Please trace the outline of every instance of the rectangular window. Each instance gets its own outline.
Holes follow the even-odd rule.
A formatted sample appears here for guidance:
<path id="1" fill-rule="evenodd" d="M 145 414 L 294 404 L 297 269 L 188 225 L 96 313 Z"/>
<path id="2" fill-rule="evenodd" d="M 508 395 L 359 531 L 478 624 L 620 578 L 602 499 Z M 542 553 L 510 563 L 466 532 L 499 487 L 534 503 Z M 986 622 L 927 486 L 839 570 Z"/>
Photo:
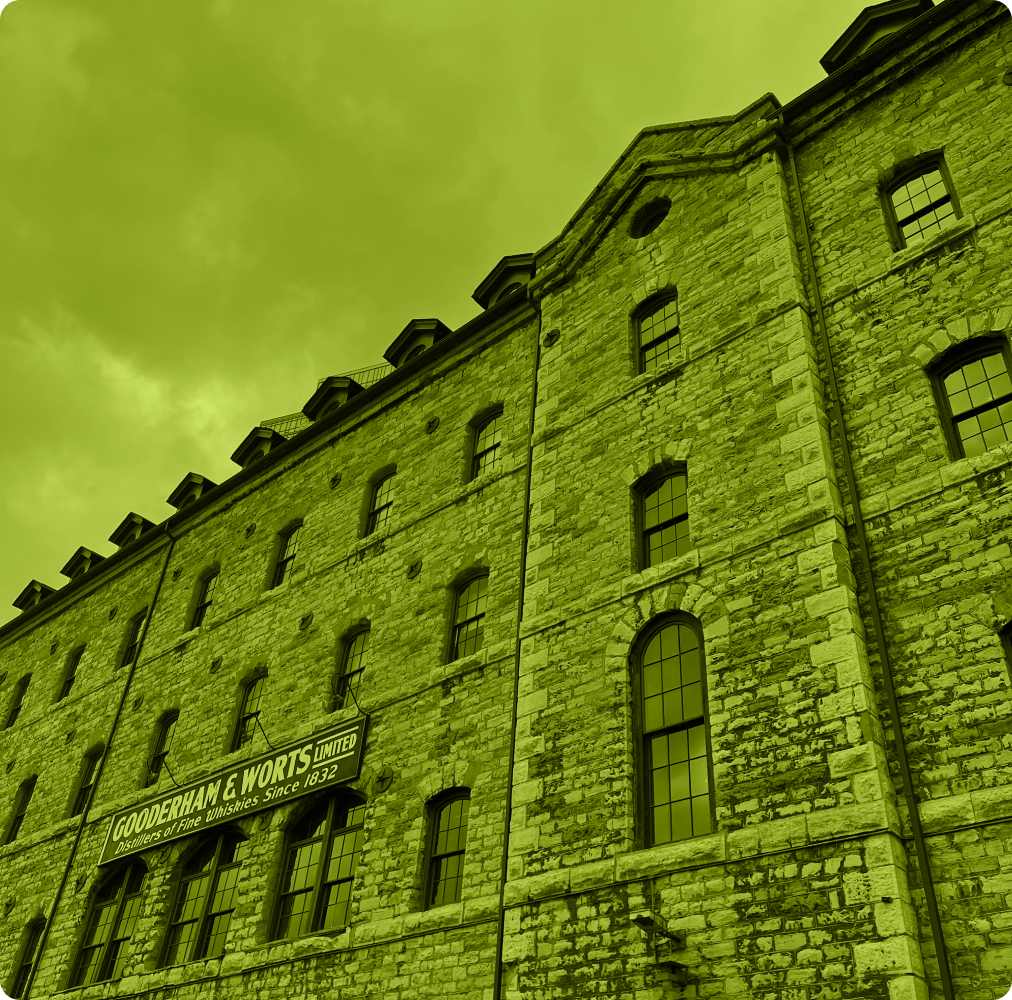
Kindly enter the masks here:
<path id="1" fill-rule="evenodd" d="M 58 700 L 61 701 L 69 695 L 73 687 L 76 677 L 77 672 L 85 647 L 83 646 L 72 652 L 68 662 L 67 669 Z"/>
<path id="2" fill-rule="evenodd" d="M 29 935 L 20 961 L 14 976 L 10 997 L 14 1000 L 21 997 L 24 990 L 27 986 L 35 960 L 44 927 L 43 922 L 37 922 L 30 927 Z"/>
<path id="3" fill-rule="evenodd" d="M 499 465 L 499 453 L 502 435 L 500 413 L 483 424 L 476 434 L 471 479 L 475 478 L 484 471 L 494 471 Z"/>
<path id="4" fill-rule="evenodd" d="M 87 806 L 93 790 L 99 763 L 101 756 L 101 752 L 96 752 L 86 757 L 79 788 L 70 816 L 77 816 L 84 812 Z"/>
<path id="5" fill-rule="evenodd" d="M 643 537 L 643 566 L 650 567 L 688 552 L 690 547 L 689 530 L 687 515 L 687 475 L 683 473 L 669 476 L 660 481 L 654 480 L 646 486 L 641 494 L 641 518 Z"/>
<path id="6" fill-rule="evenodd" d="M 434 815 L 433 846 L 430 867 L 430 885 L 429 906 L 438 906 L 459 901 L 461 894 L 469 808 L 469 798 L 458 794 L 438 807 Z"/>
<path id="7" fill-rule="evenodd" d="M 680 336 L 678 306 L 677 299 L 672 297 L 640 315 L 637 324 L 640 349 L 640 370 L 645 373 L 682 354 Z"/>
<path id="8" fill-rule="evenodd" d="M 203 582 L 195 611 L 191 629 L 201 626 L 212 603 L 218 574 L 216 573 L 209 577 Z"/>
<path id="9" fill-rule="evenodd" d="M 929 164 L 922 164 L 915 175 L 908 175 L 888 190 L 889 206 L 891 210 L 900 248 L 920 241 L 940 231 L 957 217 L 957 212 L 944 164 L 940 158 Z"/>
<path id="10" fill-rule="evenodd" d="M 30 683 L 31 675 L 26 675 L 18 684 L 15 690 L 5 727 L 9 729 L 14 726 L 21 712 L 23 706 L 26 693 Z"/>
<path id="11" fill-rule="evenodd" d="M 379 482 L 374 488 L 367 522 L 366 535 L 370 535 L 385 526 L 388 521 L 393 499 L 394 475 L 390 475 Z"/>
<path id="12" fill-rule="evenodd" d="M 125 666 L 133 664 L 139 652 L 141 636 L 146 617 L 147 609 L 135 617 L 131 624 L 123 660 L 121 664 Z"/>
<path id="13" fill-rule="evenodd" d="M 456 616 L 453 637 L 453 660 L 480 650 L 483 642 L 484 620 L 486 611 L 488 577 L 482 576 L 473 580 L 458 593 Z"/>
<path id="14" fill-rule="evenodd" d="M 282 536 L 278 559 L 272 583 L 272 589 L 279 587 L 291 578 L 297 553 L 299 537 L 301 530 L 301 525 L 297 525 Z"/>
<path id="15" fill-rule="evenodd" d="M 33 777 L 23 783 L 16 796 L 15 801 L 14 811 L 5 843 L 9 844 L 15 841 L 20 831 L 30 804 L 37 778 Z"/>

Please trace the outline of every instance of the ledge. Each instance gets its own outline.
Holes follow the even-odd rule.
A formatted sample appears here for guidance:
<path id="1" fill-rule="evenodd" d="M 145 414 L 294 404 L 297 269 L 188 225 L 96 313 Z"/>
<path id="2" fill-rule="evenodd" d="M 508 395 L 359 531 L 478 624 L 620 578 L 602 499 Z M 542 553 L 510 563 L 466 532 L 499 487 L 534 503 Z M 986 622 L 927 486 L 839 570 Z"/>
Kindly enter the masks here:
<path id="1" fill-rule="evenodd" d="M 930 254 L 951 241 L 959 239 L 977 228 L 977 222 L 973 214 L 969 214 L 959 219 L 930 238 L 913 245 L 898 250 L 893 254 L 891 262 L 886 266 L 885 275 L 890 275 L 904 268 L 910 264 Z"/>

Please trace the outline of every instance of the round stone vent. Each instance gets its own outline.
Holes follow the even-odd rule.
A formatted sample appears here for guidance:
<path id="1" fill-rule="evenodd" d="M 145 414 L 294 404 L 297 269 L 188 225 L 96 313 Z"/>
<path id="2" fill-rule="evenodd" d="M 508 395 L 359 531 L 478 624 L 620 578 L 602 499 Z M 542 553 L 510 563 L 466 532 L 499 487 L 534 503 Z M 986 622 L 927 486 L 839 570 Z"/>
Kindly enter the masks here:
<path id="1" fill-rule="evenodd" d="M 662 223 L 669 213 L 671 206 L 670 198 L 664 197 L 659 197 L 642 206 L 634 215 L 629 231 L 631 238 L 638 239 L 651 233 Z"/>

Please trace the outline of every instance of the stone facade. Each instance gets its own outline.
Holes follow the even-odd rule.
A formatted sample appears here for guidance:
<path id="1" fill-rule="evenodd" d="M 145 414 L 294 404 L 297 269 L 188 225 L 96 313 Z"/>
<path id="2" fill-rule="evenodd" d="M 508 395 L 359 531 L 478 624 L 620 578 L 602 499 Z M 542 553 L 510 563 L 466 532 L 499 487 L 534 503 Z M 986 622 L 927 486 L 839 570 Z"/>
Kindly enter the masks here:
<path id="1" fill-rule="evenodd" d="M 32 676 L 17 723 L 0 733 L 0 817 L 7 831 L 25 781 L 38 777 L 21 830 L 0 852 L 0 977 L 17 975 L 31 928 L 47 921 L 31 997 L 450 997 L 468 1000 L 699 997 L 998 1000 L 1012 984 L 1012 713 L 1006 629 L 1012 617 L 1012 443 L 953 459 L 930 373 L 953 345 L 1012 335 L 1011 178 L 1012 23 L 994 0 L 947 0 L 935 8 L 909 2 L 915 21 L 784 108 L 769 94 L 734 116 L 644 130 L 560 235 L 536 255 L 525 285 L 173 516 L 0 629 L 0 705 L 6 717 L 18 683 Z M 82 988 L 69 986 L 86 924 L 110 867 L 96 865 L 113 815 L 231 764 L 357 716 L 356 707 L 334 708 L 333 684 L 347 637 L 366 624 L 372 639 L 358 700 L 369 717 L 360 775 L 349 786 L 366 798 L 362 851 L 346 927 L 272 941 L 286 837 L 318 796 L 300 797 L 234 823 L 249 845 L 223 956 L 162 967 L 167 924 L 195 835 L 137 854 L 148 876 L 121 977 Z M 653 846 L 646 831 L 636 673 L 644 636 L 661 621 L 694 621 L 703 643 L 714 831 Z M 943 152 L 960 214 L 926 239 L 897 250 L 882 192 L 918 156 Z M 428 908 L 425 887 L 433 799 L 461 787 L 471 792 L 460 901 Z M 637 510 L 643 482 L 676 468 L 686 473 L 690 548 L 644 569 Z M 645 373 L 638 364 L 637 316 L 660 295 L 677 296 L 681 350 Z M 455 594 L 476 573 L 489 574 L 483 648 L 455 660 L 449 652 Z M 266 670 L 260 735 L 231 751 L 243 686 Z M 501 407 L 498 467 L 471 478 L 475 428 Z M 391 518 L 379 533 L 364 531 L 373 485 L 395 472 Z M 179 711 L 168 771 L 146 786 L 160 719 Z M 87 753 L 106 751 L 89 809 L 71 817 Z M 271 588 L 285 530 L 302 523 L 292 579 Z M 204 578 L 219 571 L 212 609 L 199 629 L 189 629 Z M 666 198 L 672 207 L 657 229 L 634 239 L 629 224 Z M 930 873 L 923 870 L 900 761 L 906 755 Z M 146 607 L 139 657 L 124 664 L 131 624 Z M 70 656 L 84 645 L 71 695 L 60 700 Z"/>

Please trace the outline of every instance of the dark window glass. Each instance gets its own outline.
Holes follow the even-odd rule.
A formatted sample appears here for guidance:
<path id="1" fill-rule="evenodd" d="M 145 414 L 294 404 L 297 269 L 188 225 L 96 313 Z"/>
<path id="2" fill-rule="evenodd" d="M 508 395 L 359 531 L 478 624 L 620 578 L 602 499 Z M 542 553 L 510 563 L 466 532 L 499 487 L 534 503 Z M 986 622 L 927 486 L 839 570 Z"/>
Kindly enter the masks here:
<path id="1" fill-rule="evenodd" d="M 645 372 L 654 369 L 664 362 L 681 355 L 681 349 L 677 300 L 673 298 L 658 305 L 640 316 L 637 326 L 639 335 L 641 371 Z"/>
<path id="2" fill-rule="evenodd" d="M 31 674 L 20 680 L 15 689 L 5 728 L 9 729 L 14 726 L 19 716 L 22 709 L 26 693 L 30 684 Z"/>
<path id="3" fill-rule="evenodd" d="M 45 923 L 39 921 L 30 925 L 28 938 L 13 976 L 13 980 L 9 995 L 14 1000 L 20 998 L 28 982 L 42 935 Z"/>
<path id="4" fill-rule="evenodd" d="M 347 925 L 354 879 L 361 854 L 365 803 L 346 797 L 333 797 L 314 810 L 293 829 L 288 841 L 273 939 L 294 938 L 312 931 L 340 928 Z"/>
<path id="5" fill-rule="evenodd" d="M 61 701 L 69 695 L 76 679 L 77 670 L 85 648 L 83 646 L 72 652 L 68 660 L 66 672 L 59 696 L 57 701 Z"/>
<path id="6" fill-rule="evenodd" d="M 95 898 L 86 925 L 83 941 L 71 981 L 70 987 L 83 986 L 120 977 L 127 957 L 125 946 L 133 934 L 141 907 L 146 871 L 141 863 L 135 862 L 105 880 Z"/>
<path id="7" fill-rule="evenodd" d="M 205 619 L 208 610 L 212 604 L 218 574 L 216 573 L 207 578 L 202 584 L 191 628 L 196 628 L 200 626 Z"/>
<path id="8" fill-rule="evenodd" d="M 138 654 L 141 635 L 147 612 L 146 610 L 135 617 L 131 623 L 127 644 L 123 660 L 123 665 L 129 665 L 134 662 Z"/>
<path id="9" fill-rule="evenodd" d="M 33 776 L 22 784 L 15 798 L 13 814 L 5 843 L 12 843 L 17 837 L 23 823 L 30 804 L 37 778 Z"/>
<path id="10" fill-rule="evenodd" d="M 643 536 L 644 565 L 650 567 L 689 551 L 689 528 L 687 516 L 687 475 L 677 474 L 651 483 L 641 495 Z"/>
<path id="11" fill-rule="evenodd" d="M 456 603 L 456 612 L 453 635 L 453 660 L 479 650 L 482 646 L 487 597 L 488 576 L 482 576 L 474 579 L 459 591 Z"/>
<path id="12" fill-rule="evenodd" d="M 406 362 L 412 360 L 417 357 L 426 350 L 426 344 L 418 344 L 409 352 L 405 359 Z"/>
<path id="13" fill-rule="evenodd" d="M 387 523 L 393 500 L 393 493 L 394 475 L 389 475 L 374 486 L 373 493 L 367 523 L 366 535 L 372 534 L 380 529 Z"/>
<path id="14" fill-rule="evenodd" d="M 282 536 L 278 559 L 272 583 L 272 589 L 278 587 L 291 577 L 294 567 L 294 562 L 296 557 L 301 525 L 297 525 Z"/>
<path id="15" fill-rule="evenodd" d="M 430 876 L 428 905 L 435 906 L 460 901 L 469 806 L 468 793 L 460 793 L 444 801 L 435 808 L 433 818 L 433 843 L 430 864 Z"/>
<path id="16" fill-rule="evenodd" d="M 943 228 L 955 215 L 955 208 L 940 167 L 937 163 L 931 169 L 896 186 L 889 193 L 897 227 L 902 247 L 919 241 Z"/>
<path id="17" fill-rule="evenodd" d="M 346 707 L 350 703 L 357 703 L 358 690 L 365 665 L 370 636 L 369 631 L 360 631 L 346 643 L 343 658 L 336 698 L 336 708 Z"/>
<path id="18" fill-rule="evenodd" d="M 72 809 L 71 816 L 77 816 L 84 812 L 92 793 L 99 764 L 102 754 L 101 749 L 86 756 L 78 790 Z"/>
<path id="19" fill-rule="evenodd" d="M 178 712 L 167 717 L 160 723 L 155 752 L 151 759 L 146 785 L 151 785 L 157 782 L 165 760 L 170 752 L 175 729 L 178 718 Z"/>
<path id="20" fill-rule="evenodd" d="M 995 344 L 989 353 L 976 356 L 972 361 L 964 357 L 956 368 L 950 367 L 940 376 L 952 423 L 954 440 L 961 456 L 975 456 L 997 447 L 1012 439 L 1012 382 L 1009 375 L 1006 350 Z"/>
<path id="21" fill-rule="evenodd" d="M 200 846 L 184 867 L 167 939 L 163 965 L 175 965 L 206 957 L 216 957 L 224 953 L 227 934 L 235 907 L 241 864 L 247 854 L 248 842 L 236 833 L 227 831 Z"/>
<path id="22" fill-rule="evenodd" d="M 499 464 L 499 452 L 501 440 L 501 413 L 484 423 L 477 432 L 475 440 L 474 454 L 472 464 L 472 478 L 476 477 L 484 470 L 495 470 Z"/>
<path id="23" fill-rule="evenodd" d="M 665 625 L 651 636 L 640 659 L 640 686 L 645 772 L 645 793 L 650 844 L 662 844 L 711 832 L 712 822 L 706 713 L 701 643 L 694 629 L 684 623 Z"/>
<path id="24" fill-rule="evenodd" d="M 254 679 L 245 687 L 232 750 L 236 750 L 252 741 L 255 734 L 263 686 L 267 675 L 260 675 Z"/>
<path id="25" fill-rule="evenodd" d="M 505 287 L 498 295 L 496 298 L 496 302 L 497 302 L 502 300 L 524 286 L 520 282 L 514 282 Z"/>

